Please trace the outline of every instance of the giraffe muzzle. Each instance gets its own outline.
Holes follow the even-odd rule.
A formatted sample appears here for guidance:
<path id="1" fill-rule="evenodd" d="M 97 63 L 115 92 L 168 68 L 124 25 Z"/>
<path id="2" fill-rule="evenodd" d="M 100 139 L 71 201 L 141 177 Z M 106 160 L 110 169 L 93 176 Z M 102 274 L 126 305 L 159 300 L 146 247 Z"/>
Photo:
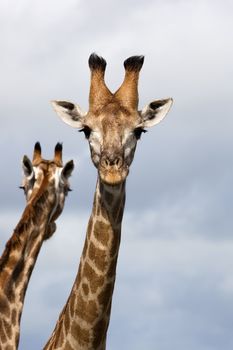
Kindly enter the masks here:
<path id="1" fill-rule="evenodd" d="M 123 157 L 120 155 L 109 155 L 105 154 L 103 155 L 102 155 L 100 163 L 101 167 L 111 171 L 112 170 L 119 170 L 123 165 Z"/>
<path id="2" fill-rule="evenodd" d="M 110 185 L 115 185 L 119 184 L 125 180 L 128 174 L 128 168 L 125 164 L 122 156 L 120 155 L 108 155 L 104 154 L 101 158 L 98 170 L 99 170 L 99 174 L 102 181 Z"/>

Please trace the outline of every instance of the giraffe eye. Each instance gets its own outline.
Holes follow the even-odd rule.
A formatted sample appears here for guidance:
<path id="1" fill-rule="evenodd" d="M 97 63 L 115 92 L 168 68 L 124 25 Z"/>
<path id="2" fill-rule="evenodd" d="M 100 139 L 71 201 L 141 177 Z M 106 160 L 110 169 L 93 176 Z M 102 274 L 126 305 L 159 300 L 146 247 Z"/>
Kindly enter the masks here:
<path id="1" fill-rule="evenodd" d="M 137 140 L 139 140 L 141 136 L 141 134 L 146 132 L 148 131 L 140 127 L 134 129 L 134 134 Z"/>
<path id="2" fill-rule="evenodd" d="M 80 132 L 84 132 L 86 138 L 89 139 L 91 133 L 91 129 L 87 126 L 84 126 L 83 128 L 78 131 Z"/>
<path id="3" fill-rule="evenodd" d="M 25 192 L 26 189 L 25 186 L 19 186 L 19 189 L 21 189 Z"/>

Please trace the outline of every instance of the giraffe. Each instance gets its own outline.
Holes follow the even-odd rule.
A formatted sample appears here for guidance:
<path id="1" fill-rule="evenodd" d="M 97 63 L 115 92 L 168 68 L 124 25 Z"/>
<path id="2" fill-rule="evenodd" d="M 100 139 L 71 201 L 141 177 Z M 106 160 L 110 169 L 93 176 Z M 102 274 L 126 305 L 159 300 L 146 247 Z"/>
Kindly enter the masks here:
<path id="1" fill-rule="evenodd" d="M 14 350 L 18 348 L 20 329 L 20 323 L 25 295 L 30 278 L 33 269 L 42 244 L 44 240 L 50 238 L 56 229 L 55 221 L 62 212 L 64 206 L 65 198 L 69 190 L 69 184 L 68 179 L 71 175 L 74 166 L 72 160 L 62 166 L 62 146 L 59 142 L 55 148 L 54 159 L 49 161 L 42 158 L 40 145 L 37 141 L 34 148 L 33 162 L 26 156 L 23 157 L 22 165 L 24 174 L 23 185 L 20 187 L 24 189 L 27 203 L 20 220 L 7 243 L 4 251 L 0 260 L 0 346 L 1 350 Z"/>
<path id="2" fill-rule="evenodd" d="M 89 65 L 91 72 L 91 78 L 89 98 L 89 109 L 87 113 L 83 112 L 79 106 L 67 101 L 52 101 L 52 105 L 57 113 L 65 123 L 84 132 L 89 144 L 92 162 L 98 170 L 97 182 L 92 211 L 88 225 L 86 237 L 77 275 L 67 302 L 60 315 L 52 335 L 43 350 L 104 350 L 106 346 L 106 338 L 110 317 L 112 298 L 116 274 L 116 268 L 121 235 L 121 226 L 125 201 L 125 185 L 130 166 L 133 160 L 137 142 L 145 129 L 157 124 L 165 117 L 172 104 L 172 99 L 155 100 L 145 107 L 142 111 L 138 111 L 138 83 L 139 73 L 144 61 L 144 56 L 133 56 L 124 61 L 125 75 L 122 86 L 113 94 L 105 84 L 104 76 L 107 61 L 93 53 L 89 58 Z"/>

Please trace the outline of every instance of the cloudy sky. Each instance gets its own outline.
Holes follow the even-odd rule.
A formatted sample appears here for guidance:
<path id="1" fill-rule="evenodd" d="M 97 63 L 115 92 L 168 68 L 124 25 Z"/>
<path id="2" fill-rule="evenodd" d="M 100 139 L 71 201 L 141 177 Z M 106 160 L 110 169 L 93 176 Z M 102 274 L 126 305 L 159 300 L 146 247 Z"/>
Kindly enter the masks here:
<path id="1" fill-rule="evenodd" d="M 231 0 L 119 0 L 115 1 L 65 0 L 2 0 L 0 4 L 0 46 L 1 50 L 0 83 L 1 110 L 0 115 L 0 158 L 2 162 L 0 177 L 0 247 L 1 253 L 26 204 L 21 191 L 17 188 L 21 180 L 21 160 L 24 154 L 31 156 L 35 141 L 40 140 L 45 158 L 51 158 L 56 141 L 63 141 L 65 160 L 74 159 L 76 168 L 71 180 L 73 191 L 66 200 L 66 206 L 59 220 L 56 234 L 43 246 L 29 285 L 23 314 L 20 350 L 41 350 L 52 331 L 59 313 L 67 298 L 76 274 L 91 208 L 97 174 L 90 160 L 88 145 L 83 136 L 60 121 L 51 108 L 49 101 L 53 99 L 67 99 L 78 103 L 85 110 L 88 105 L 89 73 L 87 61 L 93 50 L 107 59 L 106 81 L 113 92 L 121 83 L 124 75 L 123 62 L 127 57 L 136 54 L 145 54 L 145 60 L 139 83 L 140 107 L 157 98 L 174 97 L 174 105 L 165 120 L 141 138 L 127 183 L 127 199 L 110 328 L 108 334 L 108 349 L 115 350 L 171 350 L 229 350 L 233 348 L 233 240 L 232 223 L 233 191 L 232 187 L 233 169 L 232 155 L 233 143 L 233 109 L 232 105 L 233 57 L 232 35 L 233 31 L 233 4 Z"/>

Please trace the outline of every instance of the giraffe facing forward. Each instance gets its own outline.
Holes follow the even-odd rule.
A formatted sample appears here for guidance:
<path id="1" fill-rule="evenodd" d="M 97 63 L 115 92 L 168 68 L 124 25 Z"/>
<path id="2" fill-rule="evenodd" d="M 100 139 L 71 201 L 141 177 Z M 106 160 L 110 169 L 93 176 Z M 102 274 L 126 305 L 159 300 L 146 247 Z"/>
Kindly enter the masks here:
<path id="1" fill-rule="evenodd" d="M 41 156 L 41 148 L 39 143 L 36 143 L 32 163 L 26 155 L 22 160 L 24 176 L 22 188 L 23 188 L 26 196 L 27 204 L 20 220 L 7 244 L 0 260 L 0 350 L 14 350 L 18 348 L 20 329 L 20 322 L 24 301 L 25 295 L 29 280 L 42 244 L 44 240 L 50 238 L 56 229 L 55 221 L 63 210 L 65 199 L 69 189 L 69 184 L 68 179 L 72 172 L 74 166 L 72 161 L 62 165 L 62 145 L 58 143 L 55 148 L 55 152 L 54 159 L 50 161 L 44 160 Z"/>
<path id="2" fill-rule="evenodd" d="M 152 102 L 141 111 L 138 111 L 138 83 L 139 73 L 144 61 L 144 56 L 134 56 L 129 58 L 124 62 L 125 72 L 125 78 L 120 88 L 113 94 L 107 87 L 104 80 L 106 64 L 104 59 L 92 53 L 89 59 L 89 65 L 91 72 L 91 82 L 89 100 L 89 109 L 88 113 L 83 113 L 79 106 L 67 101 L 53 101 L 53 107 L 64 122 L 84 132 L 89 144 L 92 160 L 98 171 L 98 177 L 92 212 L 88 225 L 86 238 L 77 276 L 67 302 L 60 316 L 53 333 L 44 349 L 49 350 L 55 349 L 64 350 L 104 350 L 106 346 L 106 337 L 110 316 L 113 290 L 115 281 L 116 269 L 121 233 L 121 224 L 123 215 L 125 199 L 125 183 L 134 155 L 137 143 L 145 129 L 159 123 L 166 115 L 172 104 L 172 99 L 157 100 Z"/>

